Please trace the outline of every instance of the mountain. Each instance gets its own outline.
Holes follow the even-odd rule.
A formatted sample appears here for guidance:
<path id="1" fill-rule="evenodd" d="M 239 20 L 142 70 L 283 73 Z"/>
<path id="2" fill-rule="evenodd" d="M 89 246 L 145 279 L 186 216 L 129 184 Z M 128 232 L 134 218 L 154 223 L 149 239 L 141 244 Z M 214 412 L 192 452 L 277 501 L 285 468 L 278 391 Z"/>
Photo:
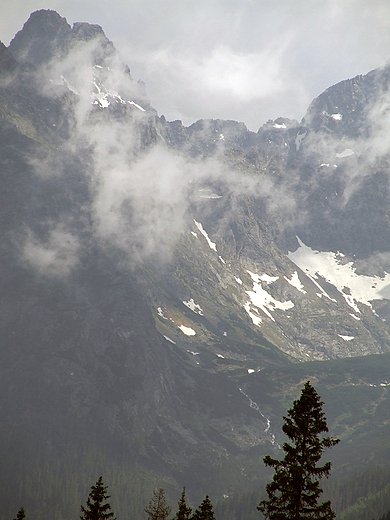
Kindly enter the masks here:
<path id="1" fill-rule="evenodd" d="M 255 134 L 236 121 L 201 120 L 186 128 L 180 121 L 169 122 L 153 108 L 142 82 L 134 83 L 129 68 L 99 26 L 82 23 L 71 25 L 55 11 L 35 11 L 7 48 L 0 45 L 0 177 L 1 181 L 0 362 L 1 455 L 5 469 L 1 482 L 8 498 L 0 518 L 15 514 L 22 502 L 30 514 L 65 519 L 74 516 L 100 474 L 108 484 L 115 513 L 140 518 L 155 485 L 165 487 L 173 497 L 185 485 L 194 506 L 208 493 L 216 501 L 235 492 L 261 487 L 267 477 L 261 458 L 270 451 L 278 454 L 281 418 L 307 378 L 315 383 L 328 406 L 330 431 L 343 440 L 331 456 L 338 479 L 388 458 L 387 377 L 390 351 L 389 156 L 387 137 L 389 66 L 332 86 L 313 101 L 301 122 L 281 117 L 263 124 Z"/>

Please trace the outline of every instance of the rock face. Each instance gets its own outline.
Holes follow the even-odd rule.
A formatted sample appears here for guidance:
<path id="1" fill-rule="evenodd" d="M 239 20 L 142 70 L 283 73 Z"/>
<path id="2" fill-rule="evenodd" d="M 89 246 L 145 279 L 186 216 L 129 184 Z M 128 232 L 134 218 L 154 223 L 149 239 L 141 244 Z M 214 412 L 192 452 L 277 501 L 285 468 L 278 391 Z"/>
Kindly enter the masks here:
<path id="1" fill-rule="evenodd" d="M 282 118 L 266 122 L 256 134 L 235 121 L 201 120 L 186 128 L 178 121 L 168 122 L 152 108 L 142 85 L 134 84 L 127 69 L 100 27 L 83 23 L 72 26 L 54 11 L 34 12 L 8 48 L 0 47 L 1 311 L 1 388 L 2 434 L 7 443 L 36 450 L 45 464 L 57 461 L 61 466 L 77 448 L 83 452 L 76 470 L 86 478 L 92 471 L 85 447 L 112 456 L 134 480 L 160 478 L 174 488 L 185 484 L 197 498 L 210 491 L 218 496 L 249 484 L 259 470 L 255 464 L 276 440 L 269 419 L 245 391 L 247 378 L 268 367 L 285 367 L 295 362 L 333 359 L 383 353 L 390 350 L 389 174 L 389 158 L 387 140 L 388 67 L 331 87 L 313 102 L 301 123 Z M 16 454 L 9 464 L 22 464 Z M 19 486 L 18 475 L 10 485 Z"/>

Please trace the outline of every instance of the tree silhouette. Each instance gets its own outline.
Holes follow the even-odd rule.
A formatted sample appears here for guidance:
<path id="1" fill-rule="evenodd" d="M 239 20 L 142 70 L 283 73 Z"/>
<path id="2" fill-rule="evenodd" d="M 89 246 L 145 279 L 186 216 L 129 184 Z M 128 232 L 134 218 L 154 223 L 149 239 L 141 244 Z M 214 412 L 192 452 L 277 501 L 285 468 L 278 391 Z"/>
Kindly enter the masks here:
<path id="1" fill-rule="evenodd" d="M 147 514 L 150 520 L 166 520 L 170 513 L 171 509 L 167 504 L 164 489 L 160 488 L 154 491 L 152 499 L 150 500 L 148 508 L 143 509 Z"/>
<path id="2" fill-rule="evenodd" d="M 183 487 L 183 488 L 180 500 L 178 502 L 178 510 L 174 518 L 174 520 L 188 520 L 191 518 L 192 508 L 188 507 L 186 503 L 185 492 L 185 487 Z"/>
<path id="3" fill-rule="evenodd" d="M 192 518 L 194 520 L 215 520 L 215 518 L 212 504 L 210 500 L 208 495 L 206 495 L 205 499 L 204 499 L 199 507 L 195 512 Z"/>
<path id="4" fill-rule="evenodd" d="M 24 520 L 26 517 L 26 515 L 23 507 L 21 507 L 17 514 L 16 519 L 13 520 Z"/>
<path id="5" fill-rule="evenodd" d="M 331 508 L 330 500 L 318 505 L 318 500 L 322 490 L 319 486 L 319 479 L 330 474 L 331 466 L 330 461 L 321 466 L 317 465 L 325 448 L 329 448 L 337 444 L 340 440 L 328 437 L 320 438 L 320 434 L 329 431 L 322 408 L 323 403 L 316 391 L 308 381 L 302 390 L 300 399 L 295 401 L 284 420 L 283 431 L 290 440 L 292 444 L 286 442 L 283 446 L 285 456 L 283 460 L 274 459 L 269 456 L 264 457 L 264 463 L 276 469 L 273 479 L 266 487 L 269 499 L 261 501 L 257 509 L 271 520 L 331 520 L 336 517 Z"/>
<path id="6" fill-rule="evenodd" d="M 111 510 L 111 506 L 108 502 L 104 503 L 110 497 L 107 493 L 107 486 L 104 486 L 101 475 L 95 485 L 91 487 L 91 492 L 90 492 L 87 500 L 86 507 L 81 506 L 81 512 L 84 513 L 80 517 L 81 520 L 106 520 L 110 519 L 115 520 L 114 514 Z"/>

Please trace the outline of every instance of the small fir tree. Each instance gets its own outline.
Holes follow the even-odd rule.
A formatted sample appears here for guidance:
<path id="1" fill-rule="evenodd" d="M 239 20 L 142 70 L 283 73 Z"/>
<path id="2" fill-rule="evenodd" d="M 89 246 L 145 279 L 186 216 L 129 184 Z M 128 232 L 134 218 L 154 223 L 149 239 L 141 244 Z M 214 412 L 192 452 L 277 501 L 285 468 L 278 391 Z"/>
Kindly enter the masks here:
<path id="1" fill-rule="evenodd" d="M 154 491 L 148 507 L 144 509 L 148 516 L 149 520 L 166 520 L 170 513 L 171 509 L 167 504 L 164 489 L 160 488 Z"/>
<path id="2" fill-rule="evenodd" d="M 26 517 L 25 511 L 23 507 L 21 507 L 17 514 L 16 519 L 13 520 L 24 520 Z"/>
<path id="3" fill-rule="evenodd" d="M 82 520 L 106 520 L 110 519 L 115 520 L 114 514 L 111 510 L 110 504 L 106 500 L 111 497 L 107 493 L 107 486 L 104 486 L 102 476 L 100 476 L 95 486 L 92 486 L 87 500 L 86 507 L 81 506 L 82 517 L 81 515 L 80 518 Z"/>
<path id="4" fill-rule="evenodd" d="M 319 497 L 322 491 L 319 486 L 319 479 L 330 474 L 331 464 L 327 462 L 321 466 L 317 465 L 325 448 L 329 448 L 337 444 L 340 440 L 327 437 L 321 438 L 320 434 L 329 431 L 322 408 L 323 403 L 316 391 L 308 381 L 302 390 L 300 399 L 295 401 L 284 420 L 283 431 L 290 440 L 291 444 L 286 442 L 283 446 L 285 456 L 283 460 L 274 459 L 269 456 L 264 457 L 264 463 L 268 466 L 275 468 L 275 473 L 272 481 L 266 487 L 268 499 L 261 501 L 257 509 L 271 520 L 333 520 L 335 515 L 331 508 L 330 500 L 318 505 Z"/>
<path id="5" fill-rule="evenodd" d="M 188 507 L 186 503 L 185 492 L 185 487 L 183 487 L 183 488 L 180 500 L 178 502 L 178 510 L 175 517 L 174 516 L 174 520 L 188 520 L 191 518 L 192 508 Z"/>
<path id="6" fill-rule="evenodd" d="M 215 520 L 214 512 L 213 510 L 213 506 L 210 500 L 208 495 L 206 495 L 205 499 L 204 499 L 199 507 L 195 512 L 192 518 L 194 520 Z"/>

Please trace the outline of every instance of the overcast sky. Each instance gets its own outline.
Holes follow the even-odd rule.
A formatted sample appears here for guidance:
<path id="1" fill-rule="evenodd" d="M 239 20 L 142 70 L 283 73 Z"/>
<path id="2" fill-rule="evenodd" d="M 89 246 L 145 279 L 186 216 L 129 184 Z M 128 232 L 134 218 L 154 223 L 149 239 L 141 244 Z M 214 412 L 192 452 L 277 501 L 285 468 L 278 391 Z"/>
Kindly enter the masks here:
<path id="1" fill-rule="evenodd" d="M 344 79 L 366 73 L 390 60 L 390 0 L 45 0 L 1 0 L 0 39 L 7 45 L 32 12 L 39 9 L 54 9 L 71 23 L 82 21 L 101 25 L 130 68 L 134 79 L 145 81 L 152 105 L 169 120 L 181 119 L 186 126 L 201 118 L 221 118 L 242 121 L 252 130 L 257 130 L 266 120 L 282 116 L 301 120 L 310 101 L 328 87 Z"/>

